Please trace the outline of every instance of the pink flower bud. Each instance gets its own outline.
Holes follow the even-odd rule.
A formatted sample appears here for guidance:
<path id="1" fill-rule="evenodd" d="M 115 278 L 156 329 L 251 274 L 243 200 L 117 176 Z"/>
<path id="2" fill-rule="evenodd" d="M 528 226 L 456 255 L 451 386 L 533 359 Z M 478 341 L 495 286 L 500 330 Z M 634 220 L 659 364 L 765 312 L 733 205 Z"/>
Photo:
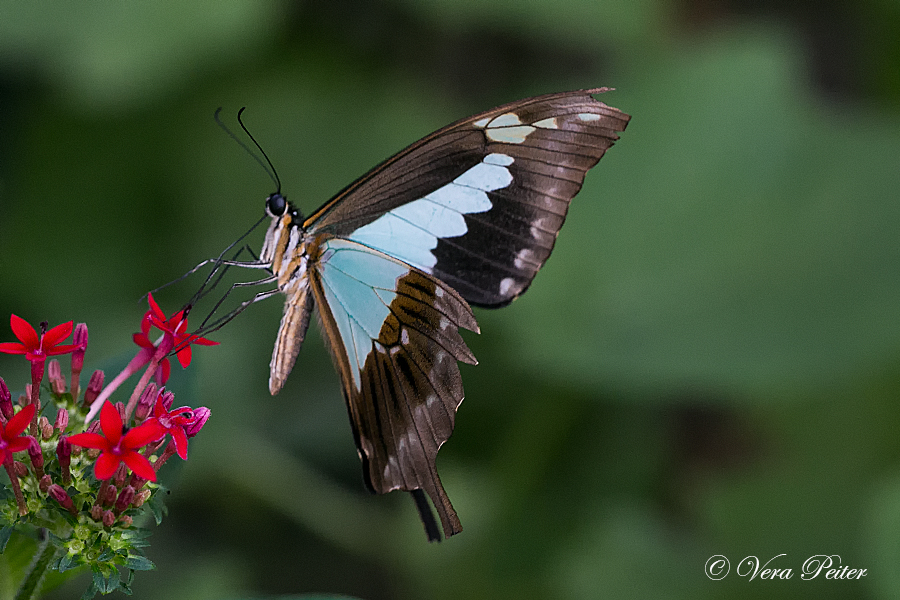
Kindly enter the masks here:
<path id="1" fill-rule="evenodd" d="M 73 351 L 71 357 L 71 370 L 73 374 L 73 379 L 77 378 L 82 371 L 85 351 L 88 343 L 88 330 L 85 323 L 80 323 L 74 328 L 73 337 L 73 344 L 77 346 Z"/>
<path id="2" fill-rule="evenodd" d="M 49 474 L 45 474 L 40 478 L 39 483 L 39 488 L 42 493 L 47 493 L 50 486 L 52 482 L 52 480 Z"/>
<path id="3" fill-rule="evenodd" d="M 116 520 L 116 515 L 112 511 L 108 510 L 103 513 L 102 520 L 103 524 L 107 527 L 112 527 Z"/>
<path id="4" fill-rule="evenodd" d="M 157 396 L 157 386 L 151 382 L 145 388 L 141 395 L 136 409 L 135 416 L 136 422 L 141 423 L 146 419 L 152 409 L 154 401 Z"/>
<path id="5" fill-rule="evenodd" d="M 57 430 L 61 433 L 64 432 L 68 425 L 69 417 L 68 411 L 64 408 L 60 408 L 58 411 L 54 427 Z"/>
<path id="6" fill-rule="evenodd" d="M 119 494 L 115 504 L 115 509 L 118 514 L 126 510 L 133 501 L 135 497 L 135 489 L 130 486 L 125 486 Z"/>
<path id="7" fill-rule="evenodd" d="M 127 476 L 128 469 L 124 462 L 119 465 L 113 477 L 113 482 L 117 488 L 121 488 Z"/>
<path id="8" fill-rule="evenodd" d="M 140 508 L 149 498 L 151 494 L 151 490 L 143 490 L 135 495 L 132 504 L 135 508 Z"/>
<path id="9" fill-rule="evenodd" d="M 114 485 L 109 485 L 105 487 L 102 502 L 103 506 L 112 506 L 116 499 L 118 491 Z"/>
<path id="10" fill-rule="evenodd" d="M 131 480 L 130 485 L 137 490 L 141 489 L 141 488 L 147 481 L 146 479 L 142 478 L 135 474 L 133 474 Z"/>
<path id="11" fill-rule="evenodd" d="M 23 463 L 19 461 L 13 461 L 13 471 L 15 475 L 19 478 L 23 478 L 28 475 L 28 471 L 27 466 Z"/>
<path id="12" fill-rule="evenodd" d="M 53 435 L 53 426 L 49 423 L 49 419 L 45 416 L 41 416 L 38 421 L 38 426 L 41 433 L 41 437 L 45 440 L 49 440 Z"/>
<path id="13" fill-rule="evenodd" d="M 170 391 L 166 391 L 160 395 L 160 400 L 162 404 L 162 407 L 169 411 L 172 405 L 174 398 L 174 393 Z"/>
<path id="14" fill-rule="evenodd" d="M 207 407 L 199 407 L 193 411 L 193 420 L 184 426 L 184 431 L 188 438 L 191 438 L 197 435 L 203 427 L 210 416 L 211 412 Z"/>
<path id="15" fill-rule="evenodd" d="M 102 518 L 104 513 L 104 509 L 96 504 L 91 507 L 90 513 L 92 518 L 96 521 L 100 521 Z"/>
<path id="16" fill-rule="evenodd" d="M 67 436 L 61 436 L 57 445 L 57 454 L 60 464 L 65 464 L 67 467 L 70 463 L 70 459 L 72 452 L 72 446 Z"/>
<path id="17" fill-rule="evenodd" d="M 4 380 L 0 376 L 0 415 L 7 421 L 14 416 L 14 410 L 10 392 Z"/>
<path id="18" fill-rule="evenodd" d="M 48 489 L 48 494 L 64 508 L 74 515 L 78 512 L 75 510 L 73 501 L 66 491 L 60 486 L 56 484 L 51 484 Z"/>
<path id="19" fill-rule="evenodd" d="M 100 393 L 102 391 L 104 383 L 104 372 L 101 370 L 96 370 L 91 376 L 87 387 L 85 391 L 84 398 L 82 406 L 86 408 L 90 406 Z"/>
<path id="20" fill-rule="evenodd" d="M 126 528 L 130 527 L 133 523 L 133 518 L 128 515 L 120 515 L 118 520 L 121 527 Z"/>
<path id="21" fill-rule="evenodd" d="M 33 463 L 36 460 L 40 460 L 43 466 L 43 457 L 41 448 L 39 443 L 31 437 L 31 444 L 28 448 L 27 451 Z"/>
<path id="22" fill-rule="evenodd" d="M 71 460 L 72 448 L 71 444 L 66 436 L 61 436 L 57 445 L 56 451 L 63 481 L 67 486 L 71 480 L 70 464 Z"/>
<path id="23" fill-rule="evenodd" d="M 48 362 L 48 378 L 54 393 L 60 395 L 66 392 L 66 381 L 62 374 L 60 364 L 58 360 L 54 359 Z"/>
<path id="24" fill-rule="evenodd" d="M 44 464 L 44 460 L 41 448 L 38 442 L 31 437 L 32 442 L 27 451 L 36 475 L 40 478 L 44 475 L 43 468 Z"/>

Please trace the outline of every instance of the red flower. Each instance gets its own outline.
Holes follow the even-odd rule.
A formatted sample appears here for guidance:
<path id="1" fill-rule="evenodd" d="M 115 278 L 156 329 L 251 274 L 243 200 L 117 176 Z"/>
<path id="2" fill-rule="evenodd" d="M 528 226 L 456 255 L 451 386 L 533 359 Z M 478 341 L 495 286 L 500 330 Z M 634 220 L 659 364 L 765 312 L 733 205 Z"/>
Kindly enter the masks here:
<path id="1" fill-rule="evenodd" d="M 0 463 L 5 463 L 14 453 L 26 450 L 34 443 L 34 439 L 28 436 L 20 437 L 32 420 L 34 416 L 36 408 L 33 404 L 29 404 L 10 419 L 5 425 L 0 420 Z"/>
<path id="2" fill-rule="evenodd" d="M 156 481 L 156 473 L 149 460 L 138 452 L 140 448 L 163 437 L 167 430 L 155 419 L 149 419 L 139 426 L 129 430 L 123 435 L 124 425 L 118 411 L 111 403 L 107 402 L 102 407 L 100 418 L 100 426 L 104 434 L 92 433 L 82 433 L 68 437 L 69 443 L 89 448 L 101 449 L 101 453 L 95 465 L 95 476 L 101 481 L 112 477 L 122 462 L 141 478 L 152 481 Z"/>
<path id="3" fill-rule="evenodd" d="M 0 352 L 11 354 L 24 354 L 29 361 L 43 363 L 47 356 L 65 354 L 70 352 L 77 348 L 76 344 L 64 345 L 58 345 L 71 334 L 73 329 L 73 322 L 64 323 L 49 330 L 39 336 L 35 329 L 24 319 L 12 314 L 10 320 L 10 325 L 14 335 L 21 341 L 0 343 Z"/>
<path id="4" fill-rule="evenodd" d="M 158 352 L 165 354 L 176 348 L 176 355 L 182 367 L 187 368 L 190 364 L 192 355 L 191 344 L 198 344 L 208 346 L 215 345 L 219 343 L 196 335 L 186 333 L 188 324 L 187 319 L 182 310 L 167 318 L 150 293 L 148 299 L 151 308 L 147 312 L 141 322 L 141 333 L 133 334 L 133 339 L 136 344 L 146 349 L 154 349 Z M 168 358 L 163 358 L 160 362 L 161 374 L 157 381 L 163 386 L 168 379 L 171 368 Z M 152 325 L 163 332 L 164 336 L 158 347 L 148 337 Z"/>
<path id="5" fill-rule="evenodd" d="M 177 453 L 183 460 L 187 460 L 187 449 L 189 433 L 195 434 L 199 429 L 198 424 L 202 427 L 209 415 L 209 410 L 202 407 L 196 411 L 186 406 L 169 411 L 165 405 L 164 397 L 166 393 L 160 393 L 153 410 L 153 416 L 167 432 L 172 436 Z"/>

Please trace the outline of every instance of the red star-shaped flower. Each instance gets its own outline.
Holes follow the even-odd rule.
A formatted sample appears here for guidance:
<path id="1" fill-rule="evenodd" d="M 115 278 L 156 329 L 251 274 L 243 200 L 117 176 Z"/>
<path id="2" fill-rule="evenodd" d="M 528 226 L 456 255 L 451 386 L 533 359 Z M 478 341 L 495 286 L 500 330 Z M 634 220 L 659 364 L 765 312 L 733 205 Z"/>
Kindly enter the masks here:
<path id="1" fill-rule="evenodd" d="M 201 427 L 208 417 L 209 411 L 203 407 L 196 411 L 186 406 L 171 410 L 168 410 L 163 399 L 164 393 L 160 393 L 155 403 L 152 416 L 164 427 L 166 432 L 172 436 L 177 453 L 183 460 L 187 460 L 187 450 L 189 433 L 193 433 L 198 421 Z"/>
<path id="2" fill-rule="evenodd" d="M 4 463 L 11 457 L 13 453 L 20 452 L 27 449 L 34 443 L 34 439 L 29 436 L 20 437 L 32 420 L 34 416 L 36 408 L 33 404 L 29 404 L 10 419 L 5 425 L 0 420 L 0 464 Z"/>
<path id="3" fill-rule="evenodd" d="M 111 403 L 107 402 L 102 407 L 100 418 L 100 426 L 104 436 L 97 433 L 82 433 L 68 437 L 69 443 L 89 448 L 101 449 L 101 453 L 95 465 L 95 476 L 100 480 L 108 479 L 113 476 L 122 462 L 141 478 L 152 481 L 156 481 L 156 473 L 149 460 L 137 451 L 141 448 L 163 437 L 167 430 L 155 419 L 149 419 L 139 426 L 124 432 L 124 425 L 118 411 Z"/>
<path id="4" fill-rule="evenodd" d="M 6 342 L 0 343 L 0 352 L 10 354 L 24 354 L 29 361 L 43 363 L 47 356 L 65 354 L 71 352 L 79 346 L 74 344 L 64 345 L 58 345 L 73 332 L 73 322 L 63 323 L 39 335 L 35 329 L 24 319 L 12 314 L 10 320 L 10 325 L 14 334 L 20 342 Z"/>
<path id="5" fill-rule="evenodd" d="M 133 339 L 136 344 L 146 349 L 153 348 L 162 353 L 166 354 L 177 347 L 176 355 L 182 367 L 187 369 L 192 359 L 191 344 L 197 344 L 211 346 L 219 343 L 196 335 L 186 333 L 188 324 L 187 319 L 182 310 L 167 318 L 150 293 L 148 299 L 151 308 L 147 312 L 141 322 L 141 333 L 133 334 Z M 168 358 L 164 358 L 160 361 L 161 375 L 158 380 L 160 385 L 164 385 L 168 379 L 171 368 Z M 148 337 L 152 325 L 163 332 L 164 336 L 158 347 Z"/>

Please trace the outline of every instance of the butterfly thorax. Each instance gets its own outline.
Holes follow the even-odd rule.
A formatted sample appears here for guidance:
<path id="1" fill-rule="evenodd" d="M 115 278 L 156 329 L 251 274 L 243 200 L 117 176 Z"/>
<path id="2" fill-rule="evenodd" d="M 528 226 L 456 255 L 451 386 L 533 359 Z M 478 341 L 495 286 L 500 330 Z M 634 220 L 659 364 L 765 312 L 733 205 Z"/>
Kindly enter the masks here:
<path id="1" fill-rule="evenodd" d="M 260 260 L 271 265 L 272 272 L 277 278 L 278 286 L 281 291 L 288 294 L 296 292 L 298 287 L 305 281 L 308 259 L 308 239 L 302 227 L 302 218 L 299 212 L 279 194 L 274 194 L 267 199 L 267 213 L 271 216 L 272 220 L 266 234 L 260 256 Z"/>

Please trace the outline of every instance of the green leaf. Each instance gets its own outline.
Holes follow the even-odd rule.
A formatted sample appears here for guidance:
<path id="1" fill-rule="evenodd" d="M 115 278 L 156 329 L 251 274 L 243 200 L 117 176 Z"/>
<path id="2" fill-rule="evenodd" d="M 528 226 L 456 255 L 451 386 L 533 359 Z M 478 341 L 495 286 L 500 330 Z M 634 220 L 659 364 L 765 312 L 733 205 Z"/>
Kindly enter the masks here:
<path id="1" fill-rule="evenodd" d="M 164 517 L 168 514 L 168 510 L 163 501 L 163 496 L 168 493 L 167 489 L 160 487 L 151 497 L 147 505 L 152 513 L 157 525 L 161 524 Z"/>
<path id="2" fill-rule="evenodd" d="M 119 575 L 117 569 L 104 566 L 94 565 L 92 568 L 93 584 L 99 592 L 105 595 L 114 591 L 119 588 Z"/>
<path id="3" fill-rule="evenodd" d="M 135 571 L 129 568 L 125 580 L 120 579 L 119 586 L 119 590 L 128 595 L 132 595 L 133 591 L 131 587 L 134 579 Z"/>
<path id="4" fill-rule="evenodd" d="M 0 531 L 0 554 L 3 553 L 14 529 L 12 525 L 5 525 Z"/>
<path id="5" fill-rule="evenodd" d="M 152 570 L 156 568 L 155 564 L 144 556 L 136 555 L 131 555 L 126 558 L 125 565 L 126 567 L 135 571 L 143 571 Z"/>
<path id="6" fill-rule="evenodd" d="M 57 570 L 61 573 L 76 568 L 81 565 L 80 555 L 71 555 L 65 552 L 60 559 L 57 566 Z"/>
<path id="7" fill-rule="evenodd" d="M 95 559 L 99 562 L 107 562 L 111 560 L 115 557 L 116 553 L 109 548 L 107 548 Z"/>

